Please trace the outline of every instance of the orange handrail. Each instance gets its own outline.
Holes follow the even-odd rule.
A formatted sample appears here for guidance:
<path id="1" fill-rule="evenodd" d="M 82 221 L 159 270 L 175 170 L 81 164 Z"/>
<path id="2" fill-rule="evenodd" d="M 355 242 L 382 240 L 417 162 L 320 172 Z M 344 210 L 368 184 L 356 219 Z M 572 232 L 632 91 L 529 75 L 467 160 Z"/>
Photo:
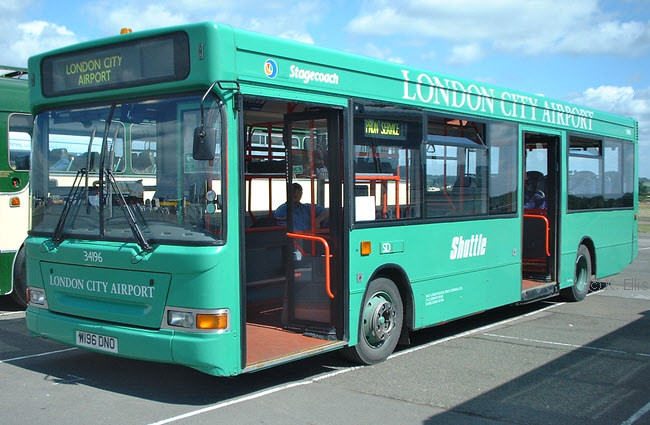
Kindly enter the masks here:
<path id="1" fill-rule="evenodd" d="M 291 233 L 287 232 L 287 237 L 297 239 L 303 239 L 317 242 L 321 242 L 324 246 L 325 250 L 325 279 L 326 291 L 330 299 L 334 299 L 334 295 L 331 290 L 330 279 L 330 258 L 331 258 L 329 245 L 327 241 L 323 238 L 316 236 L 309 235 L 300 233 Z"/>
<path id="2" fill-rule="evenodd" d="M 524 218 L 533 218 L 542 219 L 545 223 L 546 230 L 545 247 L 546 251 L 546 255 L 550 257 L 549 240 L 550 226 L 549 221 L 547 217 L 543 215 L 533 214 L 524 214 Z"/>

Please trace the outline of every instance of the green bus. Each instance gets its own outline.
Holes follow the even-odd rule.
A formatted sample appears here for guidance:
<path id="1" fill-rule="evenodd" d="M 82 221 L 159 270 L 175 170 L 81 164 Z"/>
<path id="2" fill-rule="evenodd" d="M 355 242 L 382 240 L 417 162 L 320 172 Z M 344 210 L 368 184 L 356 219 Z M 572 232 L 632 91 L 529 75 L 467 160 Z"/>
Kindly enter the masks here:
<path id="1" fill-rule="evenodd" d="M 382 361 L 414 331 L 499 306 L 531 302 L 559 295 L 576 302 L 586 297 L 591 280 L 619 272 L 637 257 L 637 121 L 533 95 L 210 23 L 202 23 L 118 35 L 38 55 L 29 59 L 31 111 L 35 118 L 31 174 L 32 224 L 26 244 L 28 295 L 27 326 L 32 334 L 101 353 L 188 366 L 212 375 L 231 376 L 338 349 L 351 359 L 366 365 Z M 48 158 L 65 143 L 82 145 L 83 157 L 68 181 L 52 178 Z M 118 156 L 136 160 L 120 140 L 154 156 L 156 167 L 119 178 Z"/>
<path id="2" fill-rule="evenodd" d="M 26 69 L 0 65 L 0 216 L 2 220 L 0 227 L 0 295 L 11 294 L 12 298 L 22 306 L 26 305 L 26 288 L 23 274 L 13 282 L 12 275 L 14 262 L 24 265 L 24 253 L 21 249 L 22 244 L 27 235 L 29 216 L 28 184 L 32 129 L 33 125 L 29 109 L 29 101 L 27 75 Z"/>

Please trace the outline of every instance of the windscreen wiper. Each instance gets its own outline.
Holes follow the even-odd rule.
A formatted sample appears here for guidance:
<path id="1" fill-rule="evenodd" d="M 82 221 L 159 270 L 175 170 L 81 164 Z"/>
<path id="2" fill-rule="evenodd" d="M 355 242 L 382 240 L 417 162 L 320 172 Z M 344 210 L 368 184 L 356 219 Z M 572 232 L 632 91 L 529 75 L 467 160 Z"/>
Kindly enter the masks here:
<path id="1" fill-rule="evenodd" d="M 60 243 L 63 239 L 63 234 L 66 221 L 73 204 L 75 202 L 79 201 L 79 194 L 81 183 L 85 179 L 85 198 L 88 209 L 90 205 L 88 190 L 88 177 L 90 165 L 90 153 L 97 128 L 93 128 L 90 138 L 88 152 L 88 160 L 87 167 L 79 170 L 76 175 L 67 198 L 64 205 L 64 208 L 58 221 L 52 239 L 56 243 Z"/>
<path id="2" fill-rule="evenodd" d="M 108 181 L 111 186 L 119 198 L 119 203 L 124 213 L 127 222 L 139 245 L 143 250 L 148 251 L 152 249 L 150 244 L 146 240 L 136 221 L 135 217 L 116 181 L 115 177 L 112 171 L 108 168 L 104 170 Z"/>
<path id="3" fill-rule="evenodd" d="M 64 207 L 52 237 L 53 242 L 60 243 L 63 239 L 63 232 L 67 218 L 74 202 L 79 202 L 79 195 L 81 188 L 81 184 L 85 176 L 87 181 L 88 172 L 87 168 L 83 168 L 78 171 L 76 175 L 67 198 L 65 202 Z M 85 189 L 87 192 L 87 187 Z"/>
<path id="4" fill-rule="evenodd" d="M 100 211 L 99 209 L 100 232 L 100 236 L 104 236 L 104 187 L 110 184 L 114 191 L 119 197 L 119 202 L 121 206 L 128 224 L 140 247 L 146 251 L 151 250 L 151 247 L 142 233 L 137 223 L 134 215 L 118 185 L 109 163 L 109 167 L 105 167 L 105 158 L 107 154 L 108 136 L 114 112 L 116 108 L 116 104 L 112 104 L 105 124 L 105 128 L 100 156 L 100 166 L 99 187 Z M 104 183 L 104 174 L 108 180 L 107 184 Z M 107 201 L 112 203 L 112 198 Z"/>

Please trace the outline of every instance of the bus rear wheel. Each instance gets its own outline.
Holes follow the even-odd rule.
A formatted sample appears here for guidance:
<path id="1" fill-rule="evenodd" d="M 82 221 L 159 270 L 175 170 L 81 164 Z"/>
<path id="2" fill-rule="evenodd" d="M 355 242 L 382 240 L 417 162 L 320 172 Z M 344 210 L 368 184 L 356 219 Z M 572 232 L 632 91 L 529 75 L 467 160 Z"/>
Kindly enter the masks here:
<path id="1" fill-rule="evenodd" d="M 562 290 L 562 295 L 564 299 L 575 302 L 583 300 L 589 291 L 591 280 L 592 271 L 591 256 L 589 250 L 586 246 L 581 244 L 579 247 L 576 258 L 574 282 L 572 286 Z"/>
<path id="2" fill-rule="evenodd" d="M 26 282 L 26 274 L 25 251 L 22 246 L 16 255 L 14 262 L 13 275 L 13 289 L 11 293 L 13 300 L 23 308 L 27 307 Z"/>
<path id="3" fill-rule="evenodd" d="M 365 295 L 361 313 L 359 329 L 359 340 L 355 346 L 346 348 L 344 352 L 349 359 L 355 362 L 368 365 L 378 363 L 385 360 L 394 350 L 398 342 L 403 322 L 403 304 L 397 287 L 392 280 L 385 278 L 378 278 L 370 282 Z"/>

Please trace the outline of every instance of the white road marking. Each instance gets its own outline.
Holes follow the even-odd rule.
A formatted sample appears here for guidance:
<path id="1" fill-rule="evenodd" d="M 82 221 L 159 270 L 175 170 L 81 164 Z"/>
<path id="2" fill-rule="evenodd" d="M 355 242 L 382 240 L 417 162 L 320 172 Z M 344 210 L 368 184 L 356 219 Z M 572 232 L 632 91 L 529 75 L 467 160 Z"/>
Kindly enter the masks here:
<path id="1" fill-rule="evenodd" d="M 312 384 L 345 373 L 362 368 L 363 366 L 356 366 L 348 368 L 342 369 L 308 380 L 287 384 L 246 396 L 233 399 L 210 406 L 149 424 L 150 425 L 164 425 L 225 407 L 260 398 L 278 392 L 300 386 Z M 566 303 L 555 303 L 539 310 L 519 316 L 501 321 L 463 332 L 462 333 L 431 342 L 424 345 L 400 351 L 389 356 L 389 359 L 417 351 L 452 340 L 483 331 L 504 324 L 513 322 L 522 318 L 526 318 Z"/>
<path id="2" fill-rule="evenodd" d="M 625 421 L 620 424 L 622 425 L 631 425 L 633 424 L 643 416 L 650 411 L 650 402 L 648 402 L 648 403 L 634 414 L 628 419 Z"/>
<path id="3" fill-rule="evenodd" d="M 621 350 L 610 349 L 584 345 L 564 343 L 543 340 L 539 340 L 519 337 L 502 335 L 487 333 L 483 334 L 487 336 L 505 339 L 518 340 L 528 342 L 539 343 L 543 344 L 560 346 L 564 347 L 584 349 L 591 350 L 614 353 L 621 354 L 635 355 L 642 356 L 650 356 L 650 354 L 638 353 L 633 353 Z"/>
<path id="4" fill-rule="evenodd" d="M 8 312 L 0 313 L 0 316 L 4 316 L 15 315 L 23 314 L 23 316 L 25 312 L 23 311 L 18 311 L 14 312 Z"/>
<path id="5" fill-rule="evenodd" d="M 74 347 L 73 348 L 69 348 L 65 349 L 42 353 L 31 355 L 18 357 L 2 360 L 0 360 L 0 364 L 4 363 L 8 363 L 23 360 L 38 357 L 46 356 L 74 350 L 78 350 L 76 349 L 78 348 Z"/>

